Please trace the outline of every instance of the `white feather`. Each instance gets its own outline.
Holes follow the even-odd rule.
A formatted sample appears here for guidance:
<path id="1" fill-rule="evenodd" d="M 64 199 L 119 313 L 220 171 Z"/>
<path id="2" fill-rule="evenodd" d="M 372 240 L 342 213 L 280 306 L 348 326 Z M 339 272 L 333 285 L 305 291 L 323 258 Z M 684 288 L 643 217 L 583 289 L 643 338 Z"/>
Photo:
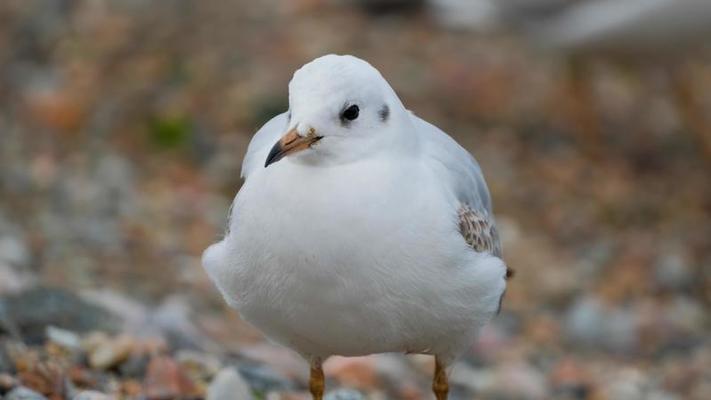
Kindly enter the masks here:
<path id="1" fill-rule="evenodd" d="M 417 352 L 435 354 L 450 362 L 470 345 L 479 328 L 495 314 L 505 287 L 505 265 L 501 259 L 472 251 L 458 231 L 457 211 L 463 202 L 490 212 L 490 198 L 477 161 L 445 133 L 406 111 L 386 81 L 368 64 L 351 57 L 326 56 L 301 69 L 290 85 L 291 123 L 283 113 L 262 127 L 250 144 L 241 172 L 246 179 L 234 202 L 229 232 L 223 241 L 210 247 L 202 257 L 206 270 L 229 303 L 240 311 L 242 316 L 273 339 L 308 357 L 326 357 L 332 355 L 361 355 L 382 352 Z M 264 162 L 271 147 L 288 128 L 306 123 L 325 137 L 315 146 L 265 167 Z M 338 109 L 348 102 L 359 102 L 362 116 L 351 124 L 338 120 Z M 390 116 L 383 122 L 374 112 L 385 103 L 390 107 Z"/>

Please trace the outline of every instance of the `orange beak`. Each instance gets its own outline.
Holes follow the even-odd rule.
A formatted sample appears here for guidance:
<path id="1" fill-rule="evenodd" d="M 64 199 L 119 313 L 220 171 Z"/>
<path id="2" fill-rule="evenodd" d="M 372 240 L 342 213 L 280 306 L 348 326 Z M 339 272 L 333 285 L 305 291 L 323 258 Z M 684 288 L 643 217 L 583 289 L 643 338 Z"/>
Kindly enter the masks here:
<path id="1" fill-rule="evenodd" d="M 306 136 L 300 136 L 294 128 L 287 132 L 271 149 L 265 163 L 265 168 L 286 156 L 309 148 L 315 143 L 319 141 L 322 137 L 315 134 L 315 130 L 312 128 Z"/>

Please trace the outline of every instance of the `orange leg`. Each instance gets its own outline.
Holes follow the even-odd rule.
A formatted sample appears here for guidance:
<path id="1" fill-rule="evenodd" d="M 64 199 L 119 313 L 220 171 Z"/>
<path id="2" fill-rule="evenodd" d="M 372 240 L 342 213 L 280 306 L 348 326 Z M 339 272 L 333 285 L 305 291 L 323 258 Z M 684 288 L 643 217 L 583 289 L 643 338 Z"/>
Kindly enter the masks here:
<path id="1" fill-rule="evenodd" d="M 320 359 L 316 358 L 311 362 L 309 386 L 310 391 L 312 395 L 313 400 L 322 400 L 324 392 L 325 386 L 325 382 L 324 375 L 322 367 L 322 363 Z"/>
<path id="2" fill-rule="evenodd" d="M 447 400 L 449 388 L 448 379 L 445 366 L 436 355 L 435 360 L 435 370 L 433 379 L 432 388 L 437 400 Z"/>

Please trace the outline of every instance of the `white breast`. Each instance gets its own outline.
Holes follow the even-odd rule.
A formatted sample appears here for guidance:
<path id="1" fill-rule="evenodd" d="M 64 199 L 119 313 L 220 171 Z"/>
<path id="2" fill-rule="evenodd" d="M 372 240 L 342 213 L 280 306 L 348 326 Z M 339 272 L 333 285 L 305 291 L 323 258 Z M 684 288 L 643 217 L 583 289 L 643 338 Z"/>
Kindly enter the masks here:
<path id="1" fill-rule="evenodd" d="M 468 268 L 477 255 L 467 248 L 456 229 L 456 209 L 442 193 L 419 188 L 438 186 L 422 182 L 427 173 L 414 164 L 396 169 L 385 160 L 371 160 L 366 163 L 318 170 L 283 160 L 249 179 L 240 192 L 234 205 L 230 233 L 222 243 L 224 261 L 211 275 L 229 302 L 239 309 L 243 317 L 274 339 L 306 355 L 356 355 L 390 351 L 425 352 L 441 341 L 444 323 L 449 335 L 468 336 L 481 317 L 472 294 L 484 299 L 483 293 L 473 293 Z M 492 299 L 504 289 L 497 283 L 489 285 Z M 484 308 L 494 310 L 490 300 Z"/>

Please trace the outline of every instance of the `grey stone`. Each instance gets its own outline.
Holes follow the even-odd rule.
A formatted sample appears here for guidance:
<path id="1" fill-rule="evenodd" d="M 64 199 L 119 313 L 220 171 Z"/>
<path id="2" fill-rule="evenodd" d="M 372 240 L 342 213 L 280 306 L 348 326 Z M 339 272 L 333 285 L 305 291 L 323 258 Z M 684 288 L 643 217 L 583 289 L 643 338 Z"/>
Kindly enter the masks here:
<path id="1" fill-rule="evenodd" d="M 26 387 L 21 386 L 12 390 L 5 395 L 5 400 L 46 400 L 46 397 Z"/>
<path id="2" fill-rule="evenodd" d="M 7 264 L 22 268 L 26 268 L 29 264 L 30 260 L 30 253 L 25 243 L 17 237 L 13 235 L 2 235 L 0 238 L 0 263 L 7 263 Z"/>
<path id="3" fill-rule="evenodd" d="M 83 333 L 96 330 L 107 331 L 115 331 L 119 321 L 105 309 L 85 301 L 73 293 L 61 289 L 42 287 L 35 287 L 21 292 L 0 297 L 0 309 L 4 310 L 4 316 L 19 333 L 27 344 L 41 344 L 45 338 L 47 326 L 54 326 L 79 333 Z"/>
<path id="4" fill-rule="evenodd" d="M 678 251 L 663 252 L 656 262 L 654 268 L 654 276 L 658 286 L 665 289 L 676 290 L 682 290 L 688 288 L 693 282 L 694 277 L 693 270 L 682 253 Z"/>
<path id="5" fill-rule="evenodd" d="M 131 354 L 125 361 L 119 365 L 119 370 L 120 374 L 124 377 L 138 379 L 142 379 L 145 375 L 150 358 L 148 354 Z"/>
<path id="6" fill-rule="evenodd" d="M 75 333 L 71 331 L 55 327 L 56 326 L 48 326 L 46 329 L 46 335 L 48 340 L 58 345 L 67 349 L 74 350 L 79 350 L 81 347 L 81 340 L 79 336 Z"/>
<path id="7" fill-rule="evenodd" d="M 254 399 L 248 384 L 234 368 L 223 368 L 215 377 L 208 387 L 207 391 L 206 400 L 229 400 L 233 399 L 248 400 Z"/>
<path id="8" fill-rule="evenodd" d="M 329 393 L 325 396 L 324 400 L 365 400 L 365 397 L 359 392 L 355 390 L 351 389 L 338 389 Z"/>
<path id="9" fill-rule="evenodd" d="M 564 324 L 566 336 L 572 343 L 593 348 L 601 347 L 607 350 L 629 353 L 635 350 L 637 344 L 639 316 L 631 309 L 627 308 L 606 306 L 598 299 L 593 296 L 587 296 L 577 300 L 568 310 Z"/>
<path id="10" fill-rule="evenodd" d="M 0 260 L 0 295 L 19 292 L 32 286 L 36 281 L 36 277 L 28 271 L 15 267 L 4 261 Z"/>
<path id="11" fill-rule="evenodd" d="M 294 389 L 294 384 L 288 379 L 280 374 L 269 366 L 245 361 L 242 361 L 237 367 L 244 379 L 249 382 L 250 386 L 259 392 L 280 391 L 290 390 Z"/>
<path id="12" fill-rule="evenodd" d="M 78 393 L 73 397 L 73 400 L 109 400 L 113 398 L 106 394 L 96 391 L 90 390 L 86 390 Z"/>
<path id="13" fill-rule="evenodd" d="M 15 365 L 9 355 L 7 350 L 5 341 L 0 341 L 0 373 L 4 373 L 13 374 L 15 371 Z"/>
<path id="14" fill-rule="evenodd" d="M 177 295 L 172 295 L 167 298 L 156 308 L 150 313 L 147 323 L 149 327 L 161 333 L 168 341 L 172 348 L 189 349 L 202 349 L 205 345 L 205 338 L 193 324 L 190 317 L 190 307 L 187 298 Z"/>

